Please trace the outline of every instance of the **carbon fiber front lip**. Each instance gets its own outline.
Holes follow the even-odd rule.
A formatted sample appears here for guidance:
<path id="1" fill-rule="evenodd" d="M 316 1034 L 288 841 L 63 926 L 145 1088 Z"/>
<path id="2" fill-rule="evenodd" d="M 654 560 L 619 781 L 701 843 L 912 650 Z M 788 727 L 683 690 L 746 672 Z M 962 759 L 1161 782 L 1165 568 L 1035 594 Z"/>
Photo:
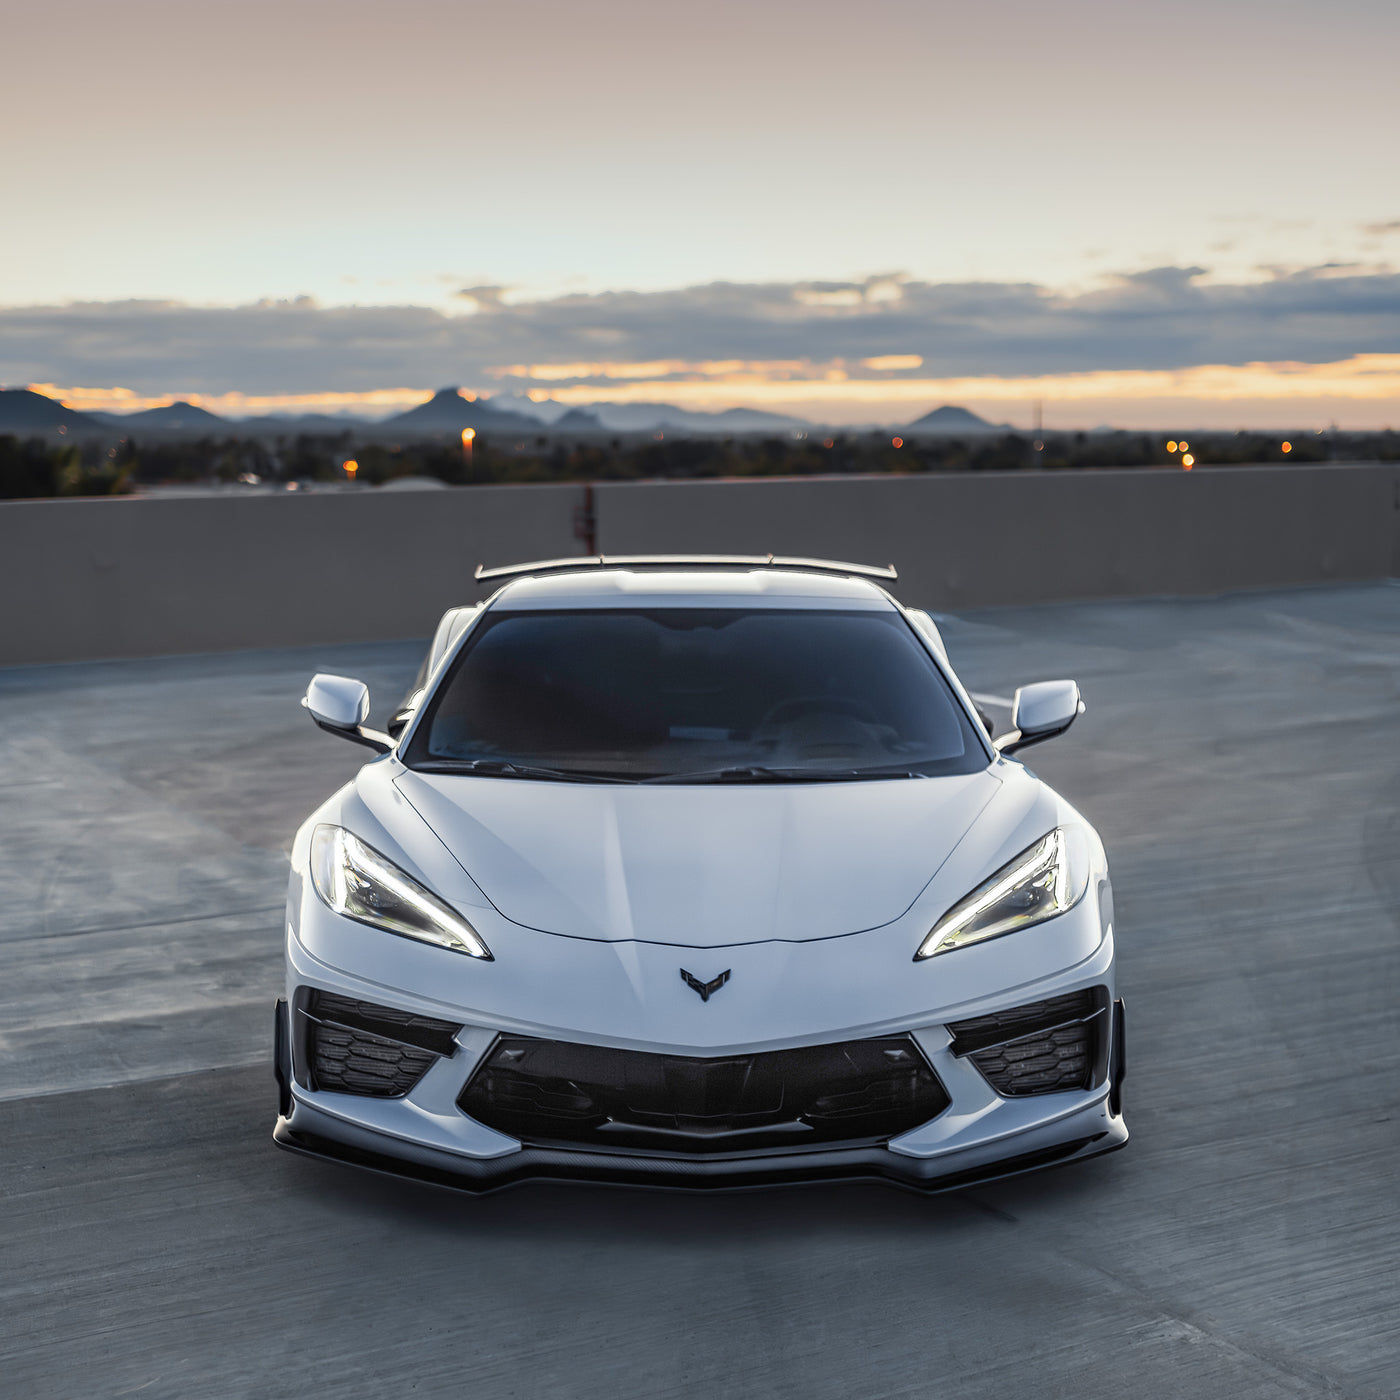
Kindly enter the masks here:
<path id="1" fill-rule="evenodd" d="M 875 1147 L 723 1160 L 652 1158 L 529 1147 L 502 1157 L 476 1160 L 456 1158 L 449 1167 L 411 1160 L 292 1129 L 286 1119 L 279 1117 L 273 1136 L 276 1145 L 300 1155 L 329 1160 L 382 1174 L 475 1194 L 485 1194 L 536 1179 L 684 1190 L 740 1190 L 857 1180 L 880 1181 L 930 1195 L 1116 1150 L 1127 1142 L 1127 1132 L 1105 1132 L 950 1174 L 935 1160 L 912 1159 Z"/>

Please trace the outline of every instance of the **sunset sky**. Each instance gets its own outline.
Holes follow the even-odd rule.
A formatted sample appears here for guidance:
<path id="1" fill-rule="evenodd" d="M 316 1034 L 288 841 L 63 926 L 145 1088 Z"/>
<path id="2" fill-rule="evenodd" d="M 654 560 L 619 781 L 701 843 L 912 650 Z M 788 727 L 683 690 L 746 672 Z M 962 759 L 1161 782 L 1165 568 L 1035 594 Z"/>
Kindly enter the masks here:
<path id="1" fill-rule="evenodd" d="M 205 4 L 200 0 L 0 0 L 9 57 L 0 106 L 8 139 L 0 158 L 0 383 L 45 385 L 77 405 L 134 407 L 180 395 L 233 412 L 296 405 L 388 412 L 444 384 L 578 401 L 663 399 L 699 409 L 751 403 L 833 422 L 904 421 L 946 400 L 1025 425 L 1039 398 L 1050 426 L 1400 425 L 1400 158 L 1396 157 L 1400 8 L 1393 0 L 1164 0 L 1161 4 L 806 0 L 479 4 L 425 0 Z"/>

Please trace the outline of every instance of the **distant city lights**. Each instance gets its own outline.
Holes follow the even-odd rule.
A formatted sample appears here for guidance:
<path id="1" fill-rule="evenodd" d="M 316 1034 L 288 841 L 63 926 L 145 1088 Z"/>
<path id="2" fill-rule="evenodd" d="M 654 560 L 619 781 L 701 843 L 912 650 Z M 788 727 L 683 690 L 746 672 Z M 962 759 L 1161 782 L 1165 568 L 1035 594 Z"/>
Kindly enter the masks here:
<path id="1" fill-rule="evenodd" d="M 1169 454 L 1174 454 L 1177 450 L 1178 445 L 1175 440 L 1169 440 L 1166 445 L 1166 449 Z"/>
<path id="2" fill-rule="evenodd" d="M 461 434 L 461 438 L 464 448 L 470 448 L 474 441 L 476 434 L 473 428 L 468 427 L 463 429 Z"/>
<path id="3" fill-rule="evenodd" d="M 1288 441 L 1284 441 L 1281 445 L 1281 451 L 1285 454 L 1291 453 L 1292 449 L 1292 444 Z"/>
<path id="4" fill-rule="evenodd" d="M 351 459 L 343 461 L 343 469 L 347 477 L 352 481 L 355 479 L 359 465 L 356 460 Z"/>
<path id="5" fill-rule="evenodd" d="M 829 449 L 834 447 L 834 438 L 825 438 L 823 441 L 823 447 Z"/>
<path id="6" fill-rule="evenodd" d="M 1188 451 L 1189 447 L 1189 443 L 1182 439 L 1178 444 L 1178 449 L 1184 453 Z"/>
<path id="7" fill-rule="evenodd" d="M 1182 456 L 1181 461 L 1182 467 L 1186 470 L 1190 471 L 1195 462 L 1194 455 L 1187 453 Z"/>
<path id="8" fill-rule="evenodd" d="M 892 447 L 896 449 L 902 448 L 903 444 L 903 438 L 895 436 L 892 440 Z"/>

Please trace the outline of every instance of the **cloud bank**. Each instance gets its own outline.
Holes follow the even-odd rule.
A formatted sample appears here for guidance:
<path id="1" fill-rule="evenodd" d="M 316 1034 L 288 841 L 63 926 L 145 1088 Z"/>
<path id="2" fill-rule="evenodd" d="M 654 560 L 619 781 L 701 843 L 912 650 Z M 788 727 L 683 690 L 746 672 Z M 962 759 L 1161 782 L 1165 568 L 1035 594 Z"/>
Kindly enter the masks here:
<path id="1" fill-rule="evenodd" d="M 958 395 L 983 402 L 1017 398 L 1279 398 L 1311 394 L 1321 399 L 1392 399 L 1400 377 L 1400 273 L 1331 264 L 1243 285 L 1212 282 L 1202 267 L 1159 267 L 1072 296 L 1027 283 L 925 283 L 892 274 L 859 282 L 714 284 L 657 292 L 617 292 L 515 302 L 499 287 L 463 288 L 453 313 L 422 306 L 321 307 L 309 299 L 226 308 L 134 301 L 0 309 L 0 383 L 118 387 L 130 403 L 175 395 L 251 409 L 312 402 L 366 412 L 401 407 L 441 384 L 548 395 L 566 402 L 659 397 L 712 409 L 742 403 L 869 419 L 926 396 Z M 116 388 L 70 391 L 94 406 Z"/>

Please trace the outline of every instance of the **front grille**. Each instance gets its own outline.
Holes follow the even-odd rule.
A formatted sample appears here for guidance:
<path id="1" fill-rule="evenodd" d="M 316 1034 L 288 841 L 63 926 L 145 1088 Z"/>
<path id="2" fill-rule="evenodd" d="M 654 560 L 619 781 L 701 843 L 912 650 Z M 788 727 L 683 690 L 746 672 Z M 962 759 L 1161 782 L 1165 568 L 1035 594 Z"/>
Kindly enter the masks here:
<path id="1" fill-rule="evenodd" d="M 968 1057 L 1000 1095 L 1014 1097 L 1090 1088 L 1104 1076 L 1107 1044 L 1107 988 L 1096 987 L 948 1025 L 955 1054 Z"/>
<path id="2" fill-rule="evenodd" d="M 606 1048 L 505 1035 L 500 1036 L 461 1094 L 457 1106 L 475 1119 L 534 1146 L 581 1145 L 601 1150 L 640 1149 L 662 1153 L 727 1153 L 885 1140 L 936 1117 L 950 1101 L 911 1037 L 899 1036 L 796 1049 L 707 1059 Z"/>
<path id="3" fill-rule="evenodd" d="M 296 999 L 301 1064 L 309 1071 L 298 1078 L 312 1088 L 379 1098 L 401 1097 L 409 1092 L 439 1057 L 452 1055 L 460 1025 L 312 988 L 301 988 Z"/>

